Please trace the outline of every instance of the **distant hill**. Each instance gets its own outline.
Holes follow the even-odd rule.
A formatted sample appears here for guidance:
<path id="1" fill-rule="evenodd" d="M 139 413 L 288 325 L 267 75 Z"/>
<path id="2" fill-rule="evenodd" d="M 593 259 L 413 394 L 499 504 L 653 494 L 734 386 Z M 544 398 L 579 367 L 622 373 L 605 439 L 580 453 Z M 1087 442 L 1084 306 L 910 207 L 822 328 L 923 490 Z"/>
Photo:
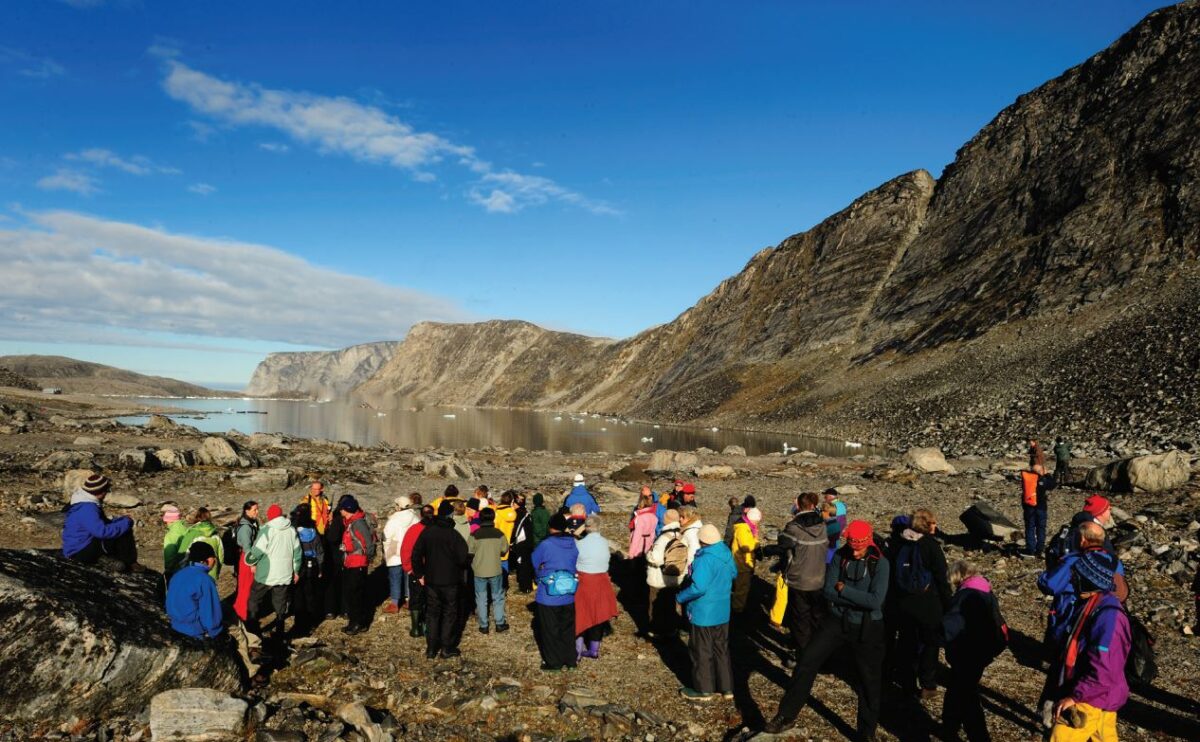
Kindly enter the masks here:
<path id="1" fill-rule="evenodd" d="M 330 397 L 343 395 L 372 376 L 391 359 L 400 342 L 375 342 L 332 351 L 286 352 L 269 354 L 257 367 L 246 389 L 247 395 L 274 397 Z"/>
<path id="2" fill-rule="evenodd" d="M 0 356 L 0 366 L 32 381 L 40 388 L 55 387 L 66 393 L 99 394 L 139 396 L 220 396 L 221 392 L 169 378 L 144 375 L 113 367 L 59 356 L 29 355 L 14 356 Z"/>

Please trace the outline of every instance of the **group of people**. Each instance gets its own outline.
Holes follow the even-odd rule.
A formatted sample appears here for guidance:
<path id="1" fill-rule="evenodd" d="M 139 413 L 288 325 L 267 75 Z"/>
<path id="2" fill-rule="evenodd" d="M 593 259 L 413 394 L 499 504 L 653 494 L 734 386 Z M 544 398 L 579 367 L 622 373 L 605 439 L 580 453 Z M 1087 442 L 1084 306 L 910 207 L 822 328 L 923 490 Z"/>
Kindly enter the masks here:
<path id="1" fill-rule="evenodd" d="M 262 637 L 285 635 L 285 618 L 294 617 L 292 633 L 306 633 L 329 616 L 344 615 L 348 635 L 366 631 L 376 610 L 366 583 L 380 545 L 389 585 L 383 613 L 409 612 L 411 637 L 424 637 L 427 659 L 457 657 L 464 627 L 474 613 L 480 634 L 509 630 L 506 594 L 513 575 L 521 593 L 535 592 L 533 629 L 544 671 L 557 672 L 598 656 L 618 610 L 609 568 L 615 549 L 599 530 L 600 507 L 579 474 L 561 505 L 547 509 L 544 496 L 508 491 L 494 500 L 485 485 L 463 498 L 453 484 L 427 505 L 419 492 L 398 497 L 383 527 L 349 494 L 332 506 L 317 481 L 290 512 L 273 503 L 260 524 L 258 503 L 247 501 L 237 522 L 222 535 L 203 507 L 185 516 L 172 505 L 163 510 L 166 610 L 174 630 L 197 641 L 218 642 L 233 637 L 253 682 L 261 682 Z M 1007 628 L 991 586 L 976 564 L 966 560 L 947 565 L 933 511 L 923 508 L 895 517 L 885 538 L 865 520 L 848 520 L 847 506 L 835 492 L 799 494 L 775 544 L 763 544 L 762 513 L 753 498 L 731 499 L 724 530 L 701 520 L 695 485 L 678 480 L 668 493 L 644 488 L 628 519 L 629 540 L 624 564 L 645 583 L 646 634 L 655 641 L 676 641 L 686 631 L 692 683 L 681 695 L 698 702 L 734 695 L 731 635 L 747 623 L 731 621 L 752 608 L 752 580 L 762 560 L 775 557 L 776 587 L 768 616 L 790 636 L 792 677 L 767 731 L 789 729 L 809 698 L 816 676 L 832 656 L 850 659 L 856 678 L 858 736 L 873 739 L 886 686 L 925 700 L 936 695 L 939 654 L 943 647 L 951 675 L 941 718 L 951 734 L 963 728 L 971 740 L 990 739 L 979 696 L 982 673 L 1007 645 Z M 1131 645 L 1124 569 L 1104 531 L 1113 524 L 1108 500 L 1093 494 L 1074 518 L 1044 547 L 1044 519 L 1031 554 L 1043 554 L 1048 562 L 1037 583 L 1052 599 L 1045 640 L 1050 666 L 1042 696 L 1044 716 L 1054 740 L 1115 739 L 1115 717 L 1129 693 L 1123 669 Z M 73 494 L 63 529 L 63 556 L 121 571 L 140 568 L 129 518 L 108 518 L 101 507 L 112 482 L 96 473 Z M 1044 510 L 1047 487 L 1032 461 L 1033 478 L 1022 477 L 1024 506 Z M 226 612 L 215 582 L 223 564 L 236 567 L 236 588 Z"/>

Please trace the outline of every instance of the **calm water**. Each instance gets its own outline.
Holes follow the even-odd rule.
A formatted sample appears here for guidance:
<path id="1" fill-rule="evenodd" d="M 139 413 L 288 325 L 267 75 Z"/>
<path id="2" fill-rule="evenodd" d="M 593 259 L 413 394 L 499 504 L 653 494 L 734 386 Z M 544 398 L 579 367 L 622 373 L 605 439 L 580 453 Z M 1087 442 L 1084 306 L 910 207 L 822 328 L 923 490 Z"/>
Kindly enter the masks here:
<path id="1" fill-rule="evenodd" d="M 703 446 L 718 451 L 731 444 L 742 446 L 750 456 L 783 450 L 783 444 L 829 456 L 882 453 L 868 446 L 848 446 L 845 442 L 794 435 L 687 427 L 657 426 L 601 416 L 534 411 L 442 408 L 377 410 L 360 408 L 355 403 L 240 399 L 179 399 L 139 398 L 138 403 L 196 410 L 197 415 L 172 415 L 176 420 L 208 432 L 224 432 L 234 428 L 244 433 L 264 432 L 344 441 L 359 445 L 373 445 L 380 442 L 417 449 L 429 446 L 460 449 L 492 446 L 573 453 L 590 452 L 630 453 L 660 449 L 687 451 Z M 145 416 L 121 418 L 127 424 L 143 424 Z"/>

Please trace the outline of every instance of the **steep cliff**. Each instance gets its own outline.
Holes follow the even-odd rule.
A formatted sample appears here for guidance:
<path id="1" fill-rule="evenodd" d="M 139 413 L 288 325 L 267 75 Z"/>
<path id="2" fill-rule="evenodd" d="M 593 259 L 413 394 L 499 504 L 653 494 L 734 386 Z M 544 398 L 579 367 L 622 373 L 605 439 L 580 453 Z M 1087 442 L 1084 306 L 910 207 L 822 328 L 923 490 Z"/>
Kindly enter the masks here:
<path id="1" fill-rule="evenodd" d="M 1106 437 L 1113 427 L 1148 443 L 1199 435 L 1200 392 L 1195 381 L 1198 234 L 1200 230 L 1200 97 L 1200 3 L 1194 0 L 1153 13 L 1109 48 L 1014 102 L 966 144 L 938 181 L 920 170 L 885 183 L 818 225 L 754 256 L 745 268 L 672 322 L 615 343 L 508 322 L 418 326 L 361 391 L 443 403 L 601 410 L 662 419 L 836 431 L 892 442 L 938 439 L 951 448 L 997 448 L 1028 433 Z"/>
<path id="2" fill-rule="evenodd" d="M 257 366 L 245 392 L 257 396 L 293 395 L 300 394 L 315 397 L 338 396 L 346 393 L 369 378 L 390 360 L 397 347 L 397 342 L 390 341 L 358 345 L 339 350 L 326 351 L 271 353 Z"/>

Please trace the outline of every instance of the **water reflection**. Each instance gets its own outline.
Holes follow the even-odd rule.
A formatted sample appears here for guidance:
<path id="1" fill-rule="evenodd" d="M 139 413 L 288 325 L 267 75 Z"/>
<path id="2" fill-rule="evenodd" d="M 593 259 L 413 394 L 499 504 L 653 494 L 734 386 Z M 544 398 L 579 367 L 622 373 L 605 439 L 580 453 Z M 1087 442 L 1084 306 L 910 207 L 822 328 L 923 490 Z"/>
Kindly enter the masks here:
<path id="1" fill-rule="evenodd" d="M 869 446 L 853 446 L 841 441 L 793 435 L 691 427 L 659 426 L 602 416 L 537 411 L 443 408 L 377 410 L 342 401 L 320 402 L 244 399 L 175 399 L 141 398 L 141 403 L 196 410 L 202 417 L 174 415 L 177 420 L 210 433 L 236 429 L 244 433 L 277 432 L 293 436 L 346 441 L 360 446 L 384 442 L 401 447 L 480 448 L 490 446 L 571 453 L 592 452 L 629 453 L 667 449 L 686 451 L 705 446 L 718 452 L 730 444 L 744 447 L 750 456 L 782 451 L 786 442 L 792 449 L 830 456 L 883 453 Z M 141 425 L 146 417 L 128 417 L 121 422 Z"/>

